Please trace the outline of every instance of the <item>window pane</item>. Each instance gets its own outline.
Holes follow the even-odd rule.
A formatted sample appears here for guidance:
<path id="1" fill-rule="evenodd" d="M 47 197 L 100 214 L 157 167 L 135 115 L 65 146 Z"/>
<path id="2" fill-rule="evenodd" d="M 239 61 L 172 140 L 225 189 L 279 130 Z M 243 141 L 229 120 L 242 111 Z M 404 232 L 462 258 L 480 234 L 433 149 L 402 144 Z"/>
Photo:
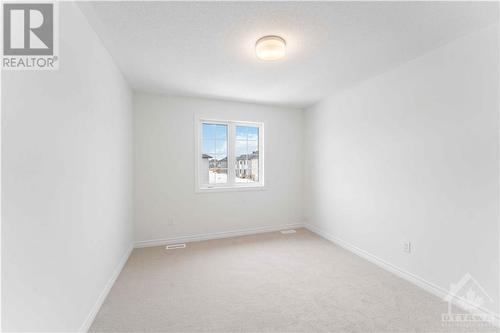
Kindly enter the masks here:
<path id="1" fill-rule="evenodd" d="M 225 169 L 218 169 L 217 172 L 216 183 L 218 184 L 222 184 L 227 183 L 227 177 L 228 171 L 227 173 L 227 168 Z"/>
<path id="2" fill-rule="evenodd" d="M 257 141 L 258 141 L 259 137 L 259 128 L 257 127 L 248 127 L 248 140 Z"/>
<path id="3" fill-rule="evenodd" d="M 217 142 L 216 140 L 215 153 L 215 154 L 220 155 L 227 155 L 227 140 L 221 141 L 222 140 L 218 140 Z"/>
<path id="4" fill-rule="evenodd" d="M 208 167 L 211 168 L 217 168 L 217 163 L 218 163 L 216 158 L 214 157 L 208 159 Z"/>
<path id="5" fill-rule="evenodd" d="M 249 176 L 250 176 L 250 181 L 253 182 L 258 182 L 259 180 L 259 159 L 258 155 L 253 155 L 252 159 L 251 160 Z"/>
<path id="6" fill-rule="evenodd" d="M 247 137 L 248 127 L 244 126 L 236 126 L 236 140 L 247 140 Z"/>
<path id="7" fill-rule="evenodd" d="M 209 180 L 209 173 L 210 165 L 214 163 L 214 157 L 206 154 L 202 154 L 202 156 L 200 168 L 200 183 L 203 185 L 211 184 Z"/>
<path id="8" fill-rule="evenodd" d="M 215 124 L 211 124 L 203 123 L 203 136 L 201 136 L 205 139 L 209 139 L 214 140 L 216 136 L 215 137 L 216 130 L 216 126 Z"/>
<path id="9" fill-rule="evenodd" d="M 227 173 L 228 135 L 228 126 L 224 124 L 220 124 L 202 123 L 202 150 L 200 175 L 201 179 L 201 184 L 206 185 L 211 185 L 227 183 Z"/>
<path id="10" fill-rule="evenodd" d="M 215 167 L 220 168 L 222 168 L 226 169 L 227 167 L 227 160 L 228 162 L 227 156 L 223 155 L 216 155 L 216 163 Z"/>
<path id="11" fill-rule="evenodd" d="M 259 181 L 259 162 L 258 158 L 253 158 L 244 160 L 236 161 L 236 169 L 235 182 L 240 183 L 250 183 Z"/>
<path id="12" fill-rule="evenodd" d="M 247 141 L 245 141 L 237 140 L 235 146 L 235 154 L 236 158 L 241 157 L 239 156 L 243 155 L 247 154 Z"/>
<path id="13" fill-rule="evenodd" d="M 258 141 L 248 141 L 247 149 L 247 153 L 250 154 L 257 153 L 258 155 Z"/>
<path id="14" fill-rule="evenodd" d="M 205 154 L 209 155 L 212 157 L 215 155 L 216 151 L 216 141 L 214 140 L 208 140 L 203 139 L 202 147 L 202 153 Z"/>
<path id="15" fill-rule="evenodd" d="M 247 173 L 248 161 L 246 157 L 246 153 L 245 155 L 241 155 L 236 158 L 235 167 L 235 182 L 240 183 L 246 183 L 247 181 L 246 177 Z"/>
<path id="16" fill-rule="evenodd" d="M 216 124 L 216 130 L 215 128 L 216 136 L 217 140 L 227 140 L 227 125 L 222 125 L 218 124 L 217 126 Z"/>
<path id="17" fill-rule="evenodd" d="M 244 178 L 236 176 L 238 177 L 235 178 L 235 182 L 238 183 L 248 183 L 248 180 Z"/>
<path id="18" fill-rule="evenodd" d="M 209 180 L 208 184 L 212 185 L 217 184 L 223 184 L 227 183 L 227 169 L 216 168 L 213 168 L 209 169 Z"/>
<path id="19" fill-rule="evenodd" d="M 235 160 L 235 183 L 251 183 L 259 181 L 259 128 L 251 126 L 236 126 Z"/>

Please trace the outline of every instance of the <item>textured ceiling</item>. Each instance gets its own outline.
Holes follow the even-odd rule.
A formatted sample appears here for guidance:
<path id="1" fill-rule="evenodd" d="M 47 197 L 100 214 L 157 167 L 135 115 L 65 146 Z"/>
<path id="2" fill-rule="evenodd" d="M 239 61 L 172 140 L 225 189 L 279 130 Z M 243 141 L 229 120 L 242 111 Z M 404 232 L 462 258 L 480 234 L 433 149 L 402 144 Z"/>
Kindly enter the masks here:
<path id="1" fill-rule="evenodd" d="M 472 31 L 493 24 L 498 16 L 497 3 L 461 2 L 81 2 L 80 7 L 116 61 L 133 89 L 168 94 L 207 97 L 300 107 L 314 103 L 328 95 L 418 56 Z M 288 49 L 287 59 L 276 62 L 264 62 L 257 60 L 254 54 L 254 42 L 266 34 L 275 34 L 286 38 Z"/>

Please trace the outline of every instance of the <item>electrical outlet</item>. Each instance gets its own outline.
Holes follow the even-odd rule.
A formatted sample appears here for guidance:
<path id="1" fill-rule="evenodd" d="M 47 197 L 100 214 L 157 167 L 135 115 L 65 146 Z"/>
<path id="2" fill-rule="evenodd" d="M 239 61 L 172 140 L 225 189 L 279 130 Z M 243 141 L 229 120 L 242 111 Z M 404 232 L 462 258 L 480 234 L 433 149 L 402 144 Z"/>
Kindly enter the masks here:
<path id="1" fill-rule="evenodd" d="M 411 242 L 408 241 L 403 243 L 403 251 L 406 253 L 411 253 L 412 249 Z"/>
<path id="2" fill-rule="evenodd" d="M 169 226 L 173 226 L 174 224 L 174 219 L 173 218 L 169 218 L 167 221 L 167 225 Z"/>

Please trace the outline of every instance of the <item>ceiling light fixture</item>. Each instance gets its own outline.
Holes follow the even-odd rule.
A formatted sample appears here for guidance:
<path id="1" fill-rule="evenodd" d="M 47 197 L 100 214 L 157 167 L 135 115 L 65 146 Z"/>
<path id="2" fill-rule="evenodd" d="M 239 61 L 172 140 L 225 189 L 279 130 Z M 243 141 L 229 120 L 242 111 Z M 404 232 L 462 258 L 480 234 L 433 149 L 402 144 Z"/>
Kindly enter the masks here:
<path id="1" fill-rule="evenodd" d="M 259 59 L 267 61 L 278 60 L 284 57 L 286 53 L 286 43 L 284 39 L 278 36 L 271 35 L 265 36 L 257 40 L 255 45 L 255 49 L 256 55 Z"/>

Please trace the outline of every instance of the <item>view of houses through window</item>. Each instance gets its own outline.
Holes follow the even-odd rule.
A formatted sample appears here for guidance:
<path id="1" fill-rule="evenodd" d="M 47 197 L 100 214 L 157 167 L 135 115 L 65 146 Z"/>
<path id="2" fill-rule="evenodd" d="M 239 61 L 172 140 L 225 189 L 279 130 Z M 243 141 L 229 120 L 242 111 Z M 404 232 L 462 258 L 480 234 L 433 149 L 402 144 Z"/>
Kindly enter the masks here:
<path id="1" fill-rule="evenodd" d="M 205 176 L 203 180 L 205 184 L 222 184 L 227 183 L 228 167 L 228 126 L 224 124 L 211 124 L 203 123 L 203 137 L 202 172 Z"/>
<path id="2" fill-rule="evenodd" d="M 258 181 L 259 173 L 259 127 L 241 126 L 236 126 L 236 143 L 235 148 L 236 152 L 235 155 L 236 159 L 235 164 L 235 181 L 239 183 L 250 182 L 254 182 Z"/>
<path id="3" fill-rule="evenodd" d="M 234 184 L 255 183 L 259 183 L 259 141 L 260 135 L 259 126 L 233 124 L 216 123 L 202 122 L 202 135 L 201 170 L 200 175 L 202 184 L 210 186 L 215 185 Z M 228 177 L 233 177 L 233 179 L 228 179 Z"/>

